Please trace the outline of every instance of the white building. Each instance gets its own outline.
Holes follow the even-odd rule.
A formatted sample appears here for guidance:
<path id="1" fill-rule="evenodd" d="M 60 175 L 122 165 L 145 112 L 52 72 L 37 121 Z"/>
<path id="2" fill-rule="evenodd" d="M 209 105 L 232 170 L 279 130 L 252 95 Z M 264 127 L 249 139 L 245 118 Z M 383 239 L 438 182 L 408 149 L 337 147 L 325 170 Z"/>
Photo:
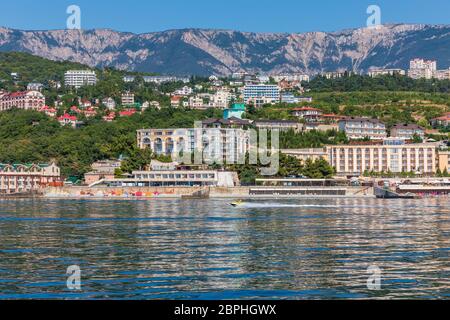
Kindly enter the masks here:
<path id="1" fill-rule="evenodd" d="M 30 91 L 37 91 L 41 92 L 44 87 L 45 86 L 41 83 L 32 82 L 27 85 L 27 90 Z"/>
<path id="2" fill-rule="evenodd" d="M 190 79 L 185 77 L 165 76 L 144 76 L 143 78 L 144 82 L 148 83 L 152 83 L 159 84 L 170 82 L 177 82 L 179 81 L 185 83 L 189 83 L 190 81 Z"/>
<path id="3" fill-rule="evenodd" d="M 206 105 L 205 105 L 204 101 L 201 97 L 195 96 L 191 97 L 190 97 L 188 101 L 188 106 L 193 109 L 205 109 L 209 107 Z"/>
<path id="4" fill-rule="evenodd" d="M 126 92 L 121 95 L 121 104 L 125 106 L 129 105 L 133 105 L 135 102 L 135 98 L 134 93 L 130 92 Z"/>
<path id="5" fill-rule="evenodd" d="M 262 104 L 269 103 L 276 103 L 280 101 L 280 87 L 276 85 L 246 85 L 243 90 L 244 100 L 245 103 L 251 103 L 258 106 Z"/>
<path id="6" fill-rule="evenodd" d="M 185 96 L 191 95 L 193 93 L 193 89 L 187 86 L 185 86 L 180 89 L 176 90 L 174 93 L 174 95 Z"/>
<path id="7" fill-rule="evenodd" d="M 114 99 L 110 97 L 109 97 L 107 98 L 106 98 L 102 100 L 102 104 L 106 106 L 109 110 L 112 110 L 116 108 L 116 104 Z"/>
<path id="8" fill-rule="evenodd" d="M 385 124 L 377 119 L 373 119 L 360 117 L 346 117 L 338 122 L 340 131 L 344 131 L 349 139 L 353 139 L 354 140 L 368 138 L 375 140 L 383 139 L 387 137 L 386 127 Z"/>
<path id="9" fill-rule="evenodd" d="M 287 74 L 273 75 L 272 77 L 277 83 L 283 81 L 293 82 L 297 81 L 302 82 L 302 81 L 309 82 L 310 80 L 310 76 L 305 74 L 299 74 L 295 73 L 293 74 Z"/>
<path id="10" fill-rule="evenodd" d="M 210 105 L 215 108 L 226 109 L 230 104 L 232 99 L 236 96 L 228 91 L 222 90 L 218 90 L 215 94 L 211 96 Z"/>
<path id="11" fill-rule="evenodd" d="M 368 73 L 368 74 L 370 77 L 374 77 L 386 75 L 391 75 L 389 76 L 398 75 L 406 75 L 406 71 L 402 69 L 371 69 Z"/>
<path id="12" fill-rule="evenodd" d="M 65 86 L 70 87 L 80 88 L 80 87 L 88 85 L 95 85 L 97 82 L 97 77 L 95 71 L 87 70 L 70 70 L 65 73 Z"/>
<path id="13" fill-rule="evenodd" d="M 155 154 L 173 155 L 171 156 L 188 155 L 198 153 L 203 154 L 202 158 L 203 162 L 218 163 L 239 163 L 243 161 L 248 148 L 249 133 L 245 130 L 236 128 L 193 128 L 185 129 L 182 128 L 178 129 L 145 129 L 137 131 L 137 142 L 140 149 L 150 148 Z"/>
<path id="14" fill-rule="evenodd" d="M 437 63 L 436 61 L 420 59 L 415 59 L 410 61 L 410 68 L 408 71 L 408 76 L 414 79 L 419 79 L 423 78 L 428 79 L 432 79 L 434 76 L 437 69 Z"/>
<path id="15" fill-rule="evenodd" d="M 425 129 L 415 124 L 396 124 L 391 128 L 391 132 L 390 136 L 393 137 L 401 139 L 410 140 L 414 138 L 414 136 L 417 136 L 424 140 L 425 133 Z"/>

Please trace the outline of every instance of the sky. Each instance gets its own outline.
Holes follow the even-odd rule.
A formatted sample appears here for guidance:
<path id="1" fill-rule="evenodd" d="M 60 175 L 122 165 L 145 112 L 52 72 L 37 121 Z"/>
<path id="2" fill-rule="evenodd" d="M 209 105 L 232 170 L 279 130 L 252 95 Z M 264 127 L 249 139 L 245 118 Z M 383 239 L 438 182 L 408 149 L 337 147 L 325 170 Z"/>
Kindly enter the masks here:
<path id="1" fill-rule="evenodd" d="M 381 10 L 381 23 L 415 23 L 450 24 L 450 0 L 294 0 L 141 0 L 70 0 L 2 0 L 0 12 L 0 26 L 18 29 L 31 30 L 64 29 L 69 16 L 66 12 L 68 5 L 78 5 L 81 10 L 81 29 L 105 28 L 136 33 L 142 33 L 172 29 L 195 28 L 227 29 L 254 32 L 282 32 L 337 31 L 342 29 L 364 27 L 369 16 L 366 12 L 369 5 L 378 5 Z"/>

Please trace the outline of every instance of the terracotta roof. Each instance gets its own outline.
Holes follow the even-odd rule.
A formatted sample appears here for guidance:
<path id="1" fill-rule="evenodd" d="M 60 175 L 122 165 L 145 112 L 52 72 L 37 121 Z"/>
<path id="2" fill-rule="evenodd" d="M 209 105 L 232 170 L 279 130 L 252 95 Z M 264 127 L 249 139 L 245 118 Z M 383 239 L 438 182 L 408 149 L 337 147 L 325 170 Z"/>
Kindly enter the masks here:
<path id="1" fill-rule="evenodd" d="M 66 113 L 67 114 L 65 114 L 62 116 L 58 117 L 58 121 L 62 121 L 66 120 L 75 121 L 77 120 L 77 117 L 76 116 L 72 116 Z"/>

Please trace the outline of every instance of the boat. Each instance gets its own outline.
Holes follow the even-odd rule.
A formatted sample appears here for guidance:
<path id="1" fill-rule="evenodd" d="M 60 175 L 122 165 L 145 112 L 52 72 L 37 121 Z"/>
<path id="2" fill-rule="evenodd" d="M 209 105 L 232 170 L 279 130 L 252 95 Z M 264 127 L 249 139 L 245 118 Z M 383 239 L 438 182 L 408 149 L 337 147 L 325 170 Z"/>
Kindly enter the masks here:
<path id="1" fill-rule="evenodd" d="M 230 203 L 231 206 L 236 207 L 243 205 L 245 203 L 241 200 L 240 200 Z"/>

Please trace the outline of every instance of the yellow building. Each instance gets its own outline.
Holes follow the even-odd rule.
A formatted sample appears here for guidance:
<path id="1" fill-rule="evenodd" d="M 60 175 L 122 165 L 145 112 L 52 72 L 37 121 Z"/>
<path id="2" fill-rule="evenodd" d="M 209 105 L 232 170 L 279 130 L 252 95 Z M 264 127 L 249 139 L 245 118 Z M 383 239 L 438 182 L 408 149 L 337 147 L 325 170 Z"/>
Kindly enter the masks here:
<path id="1" fill-rule="evenodd" d="M 440 171 L 443 172 L 445 171 L 450 172 L 450 151 L 439 151 L 438 154 L 438 162 Z"/>
<path id="2" fill-rule="evenodd" d="M 361 175 L 366 171 L 399 173 L 404 172 L 415 172 L 423 174 L 434 174 L 437 169 L 437 156 L 435 144 L 391 144 L 386 142 L 382 145 L 343 145 L 327 147 L 330 164 L 335 168 L 338 175 Z"/>

